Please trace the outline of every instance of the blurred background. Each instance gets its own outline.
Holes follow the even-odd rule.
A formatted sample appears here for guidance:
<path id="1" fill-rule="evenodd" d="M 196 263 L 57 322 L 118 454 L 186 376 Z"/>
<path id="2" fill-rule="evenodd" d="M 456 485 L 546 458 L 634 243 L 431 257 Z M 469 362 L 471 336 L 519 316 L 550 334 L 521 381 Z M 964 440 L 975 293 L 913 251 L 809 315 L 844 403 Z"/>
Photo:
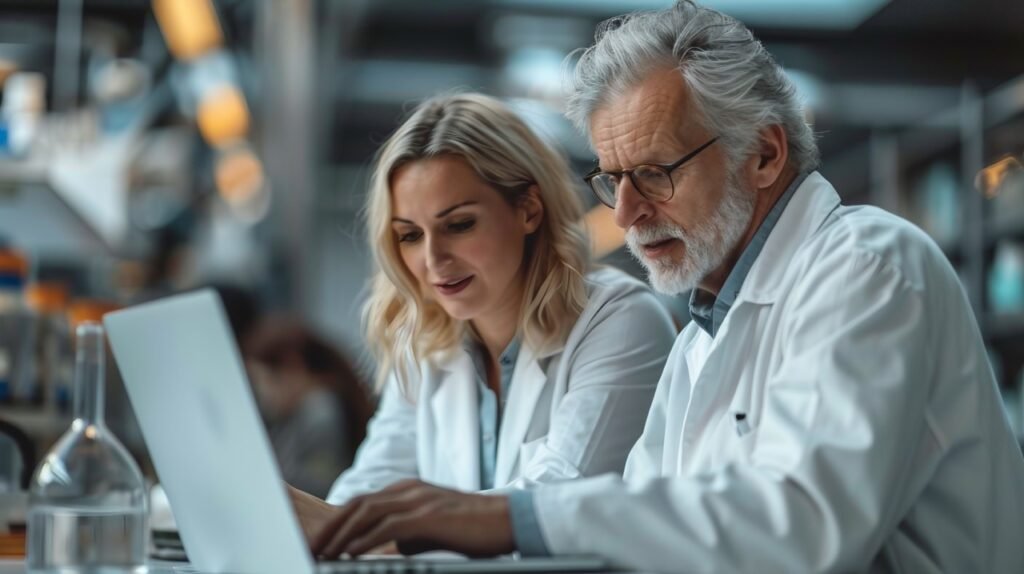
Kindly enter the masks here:
<path id="1" fill-rule="evenodd" d="M 371 263 L 359 218 L 372 154 L 417 102 L 439 92 L 467 88 L 503 97 L 568 157 L 579 176 L 594 166 L 594 154 L 561 116 L 563 61 L 574 49 L 591 44 L 596 23 L 615 14 L 669 5 L 667 0 L 0 0 L 0 419 L 20 429 L 41 453 L 69 424 L 70 327 L 112 309 L 204 285 L 219 288 L 246 356 L 274 371 L 309 353 L 289 347 L 309 336 L 343 361 L 320 380 L 293 387 L 328 389 L 353 410 L 346 420 L 365 420 L 366 406 L 358 396 L 373 372 L 362 343 L 358 316 Z M 1020 433 L 1024 314 L 1024 1 L 990 0 L 706 0 L 748 24 L 796 81 L 820 140 L 824 171 L 848 204 L 873 203 L 910 219 L 934 237 L 957 269 L 974 306 L 1011 419 Z M 596 251 L 603 261 L 642 275 L 622 247 L 622 238 L 580 182 Z M 111 362 L 107 420 L 147 468 L 142 442 Z M 267 316 L 297 329 L 289 340 L 267 343 Z M 10 449 L 0 452 L 0 475 L 18 474 Z M 681 322 L 687 321 L 684 298 L 664 300 Z"/>

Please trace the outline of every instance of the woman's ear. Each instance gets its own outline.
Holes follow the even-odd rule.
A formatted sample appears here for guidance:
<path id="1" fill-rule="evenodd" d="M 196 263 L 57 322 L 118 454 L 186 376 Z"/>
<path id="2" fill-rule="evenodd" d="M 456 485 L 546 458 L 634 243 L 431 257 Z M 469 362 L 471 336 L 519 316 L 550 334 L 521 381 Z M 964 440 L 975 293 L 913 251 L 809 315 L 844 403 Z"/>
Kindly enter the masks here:
<path id="1" fill-rule="evenodd" d="M 523 222 L 525 226 L 526 234 L 531 234 L 539 228 L 544 216 L 544 205 L 540 198 L 539 187 L 535 184 L 531 184 L 522 197 L 520 207 L 524 217 Z"/>

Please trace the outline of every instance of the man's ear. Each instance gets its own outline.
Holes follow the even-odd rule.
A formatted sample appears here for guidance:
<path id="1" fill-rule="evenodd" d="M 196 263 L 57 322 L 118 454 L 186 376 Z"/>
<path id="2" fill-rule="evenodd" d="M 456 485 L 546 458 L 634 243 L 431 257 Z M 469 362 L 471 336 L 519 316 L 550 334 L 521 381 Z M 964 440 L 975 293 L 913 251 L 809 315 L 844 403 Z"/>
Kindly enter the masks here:
<path id="1" fill-rule="evenodd" d="M 751 171 L 750 176 L 757 189 L 766 189 L 775 184 L 788 163 L 788 140 L 784 128 L 777 124 L 766 127 L 761 130 L 757 153 L 753 161 L 749 164 Z"/>
<path id="2" fill-rule="evenodd" d="M 539 188 L 536 184 L 532 184 L 526 191 L 521 199 L 520 207 L 524 217 L 523 222 L 525 226 L 527 234 L 531 234 L 539 228 L 544 216 L 544 205 L 540 198 Z"/>

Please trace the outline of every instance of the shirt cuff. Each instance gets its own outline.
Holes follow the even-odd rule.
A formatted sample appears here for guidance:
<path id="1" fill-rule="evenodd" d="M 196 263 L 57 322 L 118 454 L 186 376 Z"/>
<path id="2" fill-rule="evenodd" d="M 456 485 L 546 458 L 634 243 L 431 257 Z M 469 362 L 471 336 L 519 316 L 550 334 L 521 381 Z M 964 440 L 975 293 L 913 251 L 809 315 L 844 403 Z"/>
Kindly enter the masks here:
<path id="1" fill-rule="evenodd" d="M 520 554 L 524 556 L 550 556 L 551 554 L 541 532 L 534 506 L 534 499 L 533 492 L 529 490 L 514 490 L 508 494 L 509 510 L 514 538 Z"/>

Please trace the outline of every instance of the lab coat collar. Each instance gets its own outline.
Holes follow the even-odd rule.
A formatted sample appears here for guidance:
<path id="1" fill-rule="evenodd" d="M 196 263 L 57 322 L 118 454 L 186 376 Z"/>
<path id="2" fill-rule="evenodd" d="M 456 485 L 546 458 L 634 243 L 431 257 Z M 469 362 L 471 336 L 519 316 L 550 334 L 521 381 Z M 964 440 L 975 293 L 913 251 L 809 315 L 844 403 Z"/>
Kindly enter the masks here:
<path id="1" fill-rule="evenodd" d="M 438 386 L 429 399 L 434 421 L 442 421 L 436 430 L 438 443 L 446 450 L 456 487 L 463 490 L 474 491 L 480 489 L 480 428 L 474 365 L 470 354 L 460 347 L 447 355 L 442 365 L 448 373 L 443 383 Z"/>
<path id="2" fill-rule="evenodd" d="M 734 305 L 744 301 L 762 304 L 772 304 L 778 297 L 787 265 L 805 241 L 824 223 L 826 219 L 840 204 L 840 198 L 830 183 L 818 172 L 812 172 L 796 191 L 768 238 L 759 256 L 752 266 Z"/>
<path id="3" fill-rule="evenodd" d="M 437 421 L 447 421 L 437 429 L 440 444 L 446 445 L 458 487 L 467 490 L 480 490 L 480 425 L 477 395 L 476 370 L 470 353 L 462 345 L 438 357 L 438 367 L 448 373 L 431 397 L 431 407 Z M 524 342 L 518 355 L 500 428 L 494 482 L 497 487 L 508 483 L 519 459 L 520 448 L 533 420 L 538 402 L 547 384 L 547 374 L 544 367 L 549 359 L 561 351 L 564 344 L 538 352 Z"/>
<path id="4" fill-rule="evenodd" d="M 524 346 L 521 350 L 514 370 L 500 430 L 495 471 L 495 485 L 503 485 L 508 483 L 517 462 L 521 464 L 526 461 L 519 461 L 520 446 L 523 442 L 535 415 L 538 401 L 547 383 L 547 374 L 539 362 L 543 359 L 529 347 Z"/>

